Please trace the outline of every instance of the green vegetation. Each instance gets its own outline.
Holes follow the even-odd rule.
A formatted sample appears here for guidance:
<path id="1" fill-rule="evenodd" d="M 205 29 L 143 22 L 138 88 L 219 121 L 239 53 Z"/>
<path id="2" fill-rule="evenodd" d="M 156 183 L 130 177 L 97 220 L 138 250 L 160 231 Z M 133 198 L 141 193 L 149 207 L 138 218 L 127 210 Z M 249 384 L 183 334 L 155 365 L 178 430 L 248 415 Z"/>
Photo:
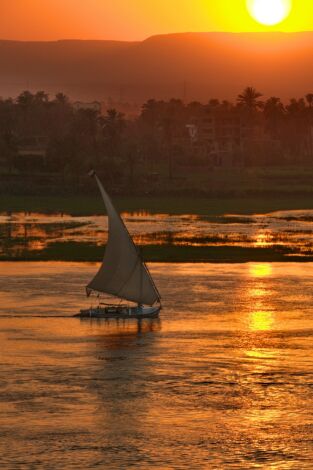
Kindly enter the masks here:
<path id="1" fill-rule="evenodd" d="M 266 262 L 300 261 L 304 261 L 303 257 L 298 256 L 290 258 L 287 255 L 291 253 L 287 250 L 279 250 L 272 248 L 251 248 L 228 246 L 194 247 L 182 246 L 184 247 L 171 246 L 149 246 L 143 248 L 143 255 L 147 261 L 176 262 L 201 262 L 224 263 Z M 313 261 L 313 256 L 309 259 L 304 259 L 307 261 Z"/>
<path id="2" fill-rule="evenodd" d="M 313 195 L 309 194 L 283 194 L 275 197 L 271 195 L 243 197 L 206 197 L 170 196 L 134 196 L 124 197 L 118 196 L 113 199 L 119 211 L 128 212 L 147 211 L 151 213 L 184 214 L 189 214 L 213 216 L 232 213 L 239 214 L 267 213 L 272 211 L 281 210 L 313 209 Z M 105 210 L 102 202 L 99 196 L 38 197 L 30 196 L 7 196 L 0 199 L 0 212 L 20 212 L 65 213 L 76 215 L 85 215 L 104 214 Z"/>
<path id="3" fill-rule="evenodd" d="M 194 102 L 186 104 L 180 100 L 158 101 L 152 99 L 143 104 L 140 115 L 130 118 L 111 108 L 103 115 L 97 103 L 83 105 L 78 110 L 62 92 L 51 99 L 47 93 L 40 91 L 34 94 L 24 90 L 16 99 L 0 99 L 0 176 L 0 189 L 3 194 L 71 194 L 79 192 L 92 193 L 90 186 L 82 178 L 92 167 L 97 169 L 110 193 L 131 194 L 177 194 L 192 190 L 192 196 L 202 194 L 231 195 L 286 191 L 312 192 L 312 180 L 308 175 L 312 174 L 313 152 L 313 95 L 309 94 L 304 98 L 291 100 L 285 105 L 277 97 L 261 100 L 262 94 L 248 86 L 238 97 L 236 103 L 211 99 L 205 104 Z M 260 167 L 270 168 L 270 175 Z M 295 173 L 297 181 L 293 179 Z"/>
<path id="4" fill-rule="evenodd" d="M 231 246 L 220 246 L 198 247 L 189 246 L 157 245 L 142 246 L 142 253 L 145 260 L 149 262 L 201 262 L 224 263 L 235 263 L 256 262 L 313 261 L 313 257 L 289 256 L 293 252 L 289 249 L 275 248 L 250 248 Z M 47 245 L 49 246 L 41 251 L 34 251 L 20 250 L 14 255 L 4 254 L 0 256 L 0 260 L 21 261 L 39 261 L 46 260 L 61 261 L 98 262 L 102 260 L 103 256 L 103 247 L 81 242 L 57 242 Z"/>

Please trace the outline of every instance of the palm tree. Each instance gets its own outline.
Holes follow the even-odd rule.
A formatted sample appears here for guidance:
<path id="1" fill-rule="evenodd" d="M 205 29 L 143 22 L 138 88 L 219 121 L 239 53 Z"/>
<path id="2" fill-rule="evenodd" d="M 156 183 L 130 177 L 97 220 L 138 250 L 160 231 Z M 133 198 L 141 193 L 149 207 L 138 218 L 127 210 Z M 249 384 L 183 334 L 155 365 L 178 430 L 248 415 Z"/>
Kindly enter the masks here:
<path id="1" fill-rule="evenodd" d="M 231 111 L 233 108 L 233 103 L 232 103 L 227 100 L 223 100 L 221 104 L 221 108 L 225 111 Z"/>
<path id="2" fill-rule="evenodd" d="M 215 109 L 219 107 L 220 105 L 220 101 L 218 100 L 219 99 L 213 98 L 209 100 L 208 105 L 210 108 Z"/>
<path id="3" fill-rule="evenodd" d="M 306 107 L 304 98 L 298 99 L 292 98 L 289 103 L 286 107 L 286 109 L 289 115 L 293 117 L 296 117 L 303 116 Z"/>
<path id="4" fill-rule="evenodd" d="M 264 107 L 264 115 L 267 122 L 267 127 L 273 139 L 274 138 L 278 138 L 279 131 L 279 127 L 285 112 L 284 106 L 279 97 L 271 97 L 265 102 Z"/>
<path id="5" fill-rule="evenodd" d="M 105 148 L 107 156 L 111 158 L 117 157 L 119 154 L 122 141 L 122 135 L 125 129 L 126 125 L 126 121 L 123 114 L 119 112 L 115 109 L 107 109 L 107 115 L 103 117 L 101 116 L 98 120 L 102 129 L 102 133 L 104 138 Z"/>
<path id="6" fill-rule="evenodd" d="M 309 105 L 310 110 L 312 107 L 313 109 L 313 93 L 310 93 L 306 95 L 306 99 Z"/>
<path id="7" fill-rule="evenodd" d="M 19 105 L 25 108 L 28 107 L 29 107 L 33 104 L 34 100 L 34 95 L 30 92 L 26 90 L 27 91 L 24 91 L 18 96 L 16 100 L 18 104 Z"/>
<path id="8" fill-rule="evenodd" d="M 312 126 L 313 120 L 313 93 L 310 93 L 306 95 L 306 99 L 308 103 L 309 106 L 308 113 L 309 126 L 308 133 L 308 142 L 310 155 L 312 158 L 313 154 L 313 124 Z"/>
<path id="9" fill-rule="evenodd" d="M 268 115 L 270 115 L 274 113 L 276 113 L 280 114 L 284 112 L 284 106 L 279 97 L 271 97 L 265 102 L 264 107 L 264 113 Z"/>
<path id="10" fill-rule="evenodd" d="M 69 99 L 68 98 L 64 93 L 60 92 L 55 95 L 55 102 L 61 105 L 65 105 L 69 103 Z"/>
<path id="11" fill-rule="evenodd" d="M 167 104 L 163 101 L 157 101 L 153 99 L 149 99 L 146 103 L 143 104 L 140 119 L 145 125 L 151 129 L 157 127 L 164 113 Z"/>
<path id="12" fill-rule="evenodd" d="M 304 98 L 298 99 L 292 98 L 289 103 L 286 107 L 287 115 L 287 122 L 288 124 L 286 132 L 285 139 L 289 146 L 292 155 L 298 159 L 303 158 L 307 144 L 308 123 L 307 114 L 307 109 Z"/>
<path id="13" fill-rule="evenodd" d="M 34 97 L 36 102 L 37 103 L 39 104 L 48 103 L 49 99 L 49 95 L 45 92 L 43 91 L 37 91 Z"/>
<path id="14" fill-rule="evenodd" d="M 263 102 L 258 100 L 258 98 L 262 97 L 263 95 L 254 88 L 252 87 L 246 87 L 242 94 L 239 94 L 237 98 L 237 103 L 241 106 L 243 106 L 249 109 L 250 111 L 259 109 L 263 107 Z"/>

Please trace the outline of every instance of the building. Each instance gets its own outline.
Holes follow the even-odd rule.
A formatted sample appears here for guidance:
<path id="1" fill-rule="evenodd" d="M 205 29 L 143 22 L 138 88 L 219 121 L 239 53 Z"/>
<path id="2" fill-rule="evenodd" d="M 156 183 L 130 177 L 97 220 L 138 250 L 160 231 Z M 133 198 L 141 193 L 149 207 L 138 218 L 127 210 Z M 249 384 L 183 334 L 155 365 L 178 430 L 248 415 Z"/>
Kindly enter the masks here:
<path id="1" fill-rule="evenodd" d="M 242 126 L 241 117 L 237 110 L 230 110 L 214 109 L 204 106 L 200 113 L 192 119 L 191 123 L 187 124 L 192 152 L 196 156 L 206 160 L 211 166 L 220 166 L 224 167 L 238 165 L 238 156 L 241 152 L 242 148 Z"/>
<path id="2" fill-rule="evenodd" d="M 280 151 L 281 145 L 279 141 L 275 140 L 266 133 L 264 119 L 262 115 L 256 114 L 252 115 L 244 112 L 238 108 L 229 109 L 206 107 L 202 107 L 198 114 L 192 118 L 191 122 L 187 124 L 191 154 L 201 159 L 213 167 L 227 167 L 242 166 L 248 164 L 269 164 L 272 153 L 276 153 Z"/>

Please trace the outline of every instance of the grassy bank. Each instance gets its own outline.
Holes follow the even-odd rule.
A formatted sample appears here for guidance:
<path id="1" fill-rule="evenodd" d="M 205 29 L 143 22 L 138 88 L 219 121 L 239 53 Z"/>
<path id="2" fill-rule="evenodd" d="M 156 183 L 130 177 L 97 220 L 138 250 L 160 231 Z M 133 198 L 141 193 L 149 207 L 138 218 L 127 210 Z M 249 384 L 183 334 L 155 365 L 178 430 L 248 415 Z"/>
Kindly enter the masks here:
<path id="1" fill-rule="evenodd" d="M 293 254 L 290 249 L 264 248 L 250 248 L 234 246 L 214 246 L 202 247 L 165 245 L 161 246 L 157 245 L 142 246 L 142 252 L 144 259 L 148 262 L 196 262 L 229 263 L 262 262 L 286 262 L 295 261 L 300 262 L 309 261 L 313 261 L 313 257 L 289 256 Z M 103 259 L 104 248 L 87 243 L 69 242 L 57 242 L 51 244 L 42 251 L 32 251 L 22 250 L 14 254 L 14 252 L 1 255 L 0 261 L 61 261 L 98 262 Z"/>
<path id="2" fill-rule="evenodd" d="M 246 214 L 288 209 L 311 209 L 313 205 L 313 167 L 297 167 L 241 168 L 175 167 L 174 178 L 169 180 L 166 167 L 161 161 L 159 167 L 155 168 L 157 178 L 150 180 L 143 170 L 134 176 L 134 183 L 125 175 L 113 181 L 104 173 L 99 175 L 120 211 L 137 211 L 144 210 L 154 213 L 216 215 L 231 212 Z M 95 182 L 85 175 L 67 176 L 43 174 L 0 175 L 0 211 L 29 211 L 67 213 L 74 215 L 89 215 L 103 212 L 103 205 Z"/>
<path id="3" fill-rule="evenodd" d="M 311 194 L 262 195 L 241 197 L 234 196 L 230 197 L 223 196 L 217 197 L 200 197 L 176 196 L 144 196 L 114 197 L 114 203 L 119 211 L 126 212 L 147 211 L 153 213 L 184 214 L 213 215 L 219 215 L 227 213 L 247 214 L 258 213 L 264 213 L 279 210 L 313 209 L 313 198 Z M 83 215 L 104 214 L 104 208 L 100 196 L 53 196 L 0 196 L 0 212 L 32 212 L 55 213 L 66 213 L 74 215 Z"/>

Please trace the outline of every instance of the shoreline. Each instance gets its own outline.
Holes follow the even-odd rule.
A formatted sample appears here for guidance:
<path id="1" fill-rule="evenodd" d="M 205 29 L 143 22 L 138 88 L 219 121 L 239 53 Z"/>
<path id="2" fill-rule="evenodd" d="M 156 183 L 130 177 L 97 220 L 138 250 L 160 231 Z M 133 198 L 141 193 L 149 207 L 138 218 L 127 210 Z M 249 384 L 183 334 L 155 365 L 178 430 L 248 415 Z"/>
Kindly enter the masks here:
<path id="1" fill-rule="evenodd" d="M 225 260 L 203 260 L 199 259 L 191 260 L 152 260 L 154 261 L 145 260 L 145 263 L 150 264 L 206 264 L 219 265 L 226 264 L 224 265 L 247 264 L 251 263 L 270 264 L 281 263 L 285 264 L 289 263 L 294 264 L 308 264 L 313 263 L 313 257 L 309 258 L 301 259 L 299 256 L 299 259 L 291 258 L 293 259 L 271 260 Z M 100 264 L 102 260 L 95 261 L 91 260 L 59 259 L 52 259 L 24 258 L 16 258 L 14 259 L 4 258 L 0 259 L 0 263 L 21 263 L 19 262 L 28 263 L 66 263 L 85 264 L 83 263 L 92 264 Z"/>
<path id="2" fill-rule="evenodd" d="M 269 194 L 239 195 L 222 194 L 218 195 L 212 194 L 192 197 L 167 195 L 157 196 L 138 196 L 134 195 L 124 196 L 113 196 L 112 199 L 119 212 L 135 212 L 146 211 L 152 214 L 191 215 L 222 215 L 231 213 L 240 215 L 255 214 L 264 214 L 272 212 L 287 210 L 308 210 L 313 209 L 313 193 L 285 193 L 273 195 Z M 58 214 L 62 213 L 77 216 L 106 215 L 102 200 L 98 195 L 85 197 L 72 195 L 66 196 L 32 196 L 28 195 L 22 196 L 7 195 L 0 198 L 0 213 L 7 213 L 22 212 L 31 213 Z"/>
<path id="3" fill-rule="evenodd" d="M 154 255 L 152 253 L 142 256 L 146 263 L 157 263 L 174 264 L 172 263 L 186 264 L 190 263 L 195 264 L 207 263 L 212 264 L 236 264 L 259 263 L 301 263 L 305 264 L 313 262 L 313 256 L 290 255 L 286 255 L 278 253 L 263 253 L 259 250 L 255 248 L 255 253 L 246 254 L 234 253 L 220 253 L 216 251 L 215 255 L 206 256 L 200 252 L 196 253 L 191 251 L 184 256 L 178 252 L 174 254 Z M 75 255 L 70 256 L 65 253 L 62 254 L 48 255 L 24 255 L 16 256 L 0 255 L 0 262 L 10 262 L 14 263 L 23 262 L 62 262 L 85 263 L 102 263 L 103 257 L 87 255 L 83 256 Z"/>
<path id="4" fill-rule="evenodd" d="M 276 211 L 313 210 L 312 196 L 293 196 L 291 201 L 290 196 L 284 195 L 277 199 L 260 197 L 256 198 L 223 198 L 219 199 L 199 197 L 192 200 L 188 198 L 156 197 L 147 196 L 140 198 L 133 196 L 129 198 L 116 198 L 118 209 L 125 215 L 128 211 L 134 215 L 147 212 L 153 216 L 158 214 L 187 215 L 188 213 L 197 217 L 205 216 L 213 219 L 222 215 L 226 218 L 229 214 L 246 216 L 260 214 L 268 214 Z M 211 239 L 205 241 L 212 244 L 196 245 L 163 243 L 158 244 L 156 239 L 151 239 L 148 244 L 139 247 L 146 262 L 167 263 L 193 263 L 230 264 L 255 262 L 266 263 L 283 262 L 306 263 L 313 262 L 313 254 L 307 252 L 308 256 L 302 256 L 303 251 L 299 247 L 285 246 L 281 244 L 267 245 L 262 247 L 251 245 L 231 245 L 227 239 L 225 246 L 220 244 L 215 245 Z M 62 241 L 62 237 L 57 241 L 49 242 L 46 246 L 35 249 L 27 246 L 28 239 L 23 236 L 9 238 L 4 230 L 2 237 L 3 245 L 0 256 L 0 262 L 47 261 L 72 262 L 101 262 L 104 254 L 105 244 L 101 245 L 82 241 Z M 48 215 L 52 213 L 59 215 L 71 214 L 78 217 L 81 213 L 106 216 L 101 198 L 47 197 L 39 198 L 17 196 L 5 198 L 0 201 L 0 213 L 4 206 L 14 208 L 14 212 L 3 212 L 3 215 L 12 216 L 18 212 Z M 31 241 L 35 242 L 42 239 L 36 235 Z"/>

